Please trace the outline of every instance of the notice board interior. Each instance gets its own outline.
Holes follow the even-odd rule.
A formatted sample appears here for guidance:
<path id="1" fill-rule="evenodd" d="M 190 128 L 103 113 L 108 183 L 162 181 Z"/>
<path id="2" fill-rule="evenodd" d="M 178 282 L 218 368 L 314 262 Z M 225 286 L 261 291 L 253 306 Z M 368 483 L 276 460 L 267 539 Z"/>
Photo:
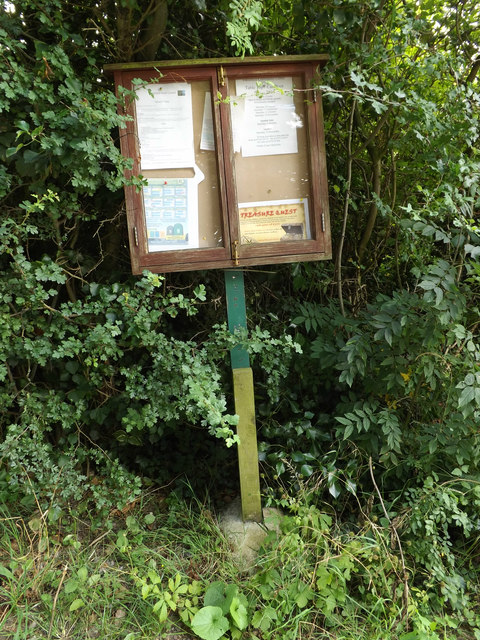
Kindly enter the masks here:
<path id="1" fill-rule="evenodd" d="M 133 160 L 132 174 L 144 180 L 144 188 L 125 187 L 132 271 L 139 274 L 145 269 L 157 272 L 222 268 L 312 260 L 329 259 L 331 255 L 325 152 L 319 73 L 326 60 L 326 55 L 236 59 L 217 59 L 110 65 L 105 69 L 114 72 L 117 91 L 124 111 L 131 117 L 120 136 L 122 153 Z"/>

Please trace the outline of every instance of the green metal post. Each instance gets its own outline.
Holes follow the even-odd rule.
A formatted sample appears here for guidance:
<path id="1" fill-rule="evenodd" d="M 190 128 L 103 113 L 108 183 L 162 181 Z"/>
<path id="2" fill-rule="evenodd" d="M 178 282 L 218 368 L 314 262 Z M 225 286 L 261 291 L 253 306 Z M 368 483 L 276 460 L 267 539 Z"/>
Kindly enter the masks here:
<path id="1" fill-rule="evenodd" d="M 253 375 L 250 365 L 248 353 L 240 346 L 236 346 L 231 351 L 231 363 L 233 376 L 235 407 L 235 411 L 239 418 L 237 433 L 240 440 L 238 451 L 242 513 L 244 521 L 262 522 L 262 515 L 258 458 L 258 452 L 256 432 Z M 242 270 L 225 270 L 225 281 L 229 330 L 233 333 L 238 328 L 246 328 L 246 313 L 244 279 Z"/>

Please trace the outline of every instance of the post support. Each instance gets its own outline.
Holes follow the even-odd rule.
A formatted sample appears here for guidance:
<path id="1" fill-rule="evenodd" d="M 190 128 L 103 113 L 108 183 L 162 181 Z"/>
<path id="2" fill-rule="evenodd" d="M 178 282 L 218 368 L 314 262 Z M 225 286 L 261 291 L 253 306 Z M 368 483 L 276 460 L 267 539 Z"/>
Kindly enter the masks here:
<path id="1" fill-rule="evenodd" d="M 231 349 L 231 363 L 233 376 L 235 411 L 239 418 L 237 433 L 239 437 L 238 452 L 242 513 L 243 521 L 262 522 L 262 514 L 256 430 L 254 397 L 253 374 L 249 360 L 248 352 L 239 345 Z M 243 272 L 239 270 L 225 270 L 225 281 L 228 322 L 229 329 L 233 334 L 237 328 L 246 328 L 246 311 L 244 281 Z"/>

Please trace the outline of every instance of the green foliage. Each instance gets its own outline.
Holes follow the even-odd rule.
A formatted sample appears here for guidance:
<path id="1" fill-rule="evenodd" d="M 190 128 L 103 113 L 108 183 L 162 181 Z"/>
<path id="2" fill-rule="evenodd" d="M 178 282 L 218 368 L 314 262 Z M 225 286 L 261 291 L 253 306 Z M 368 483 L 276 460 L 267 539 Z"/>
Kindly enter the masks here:
<path id="1" fill-rule="evenodd" d="M 460 285 L 455 278 L 455 270 L 440 259 L 420 277 L 416 290 L 396 292 L 389 296 L 381 294 L 354 318 L 344 318 L 334 307 L 302 306 L 294 323 L 309 329 L 308 351 L 313 362 L 317 362 L 320 375 L 332 385 L 332 375 L 336 375 L 336 436 L 344 441 L 352 440 L 365 451 L 385 464 L 396 468 L 397 476 L 404 469 L 408 478 L 410 468 L 433 469 L 452 468 L 466 464 L 475 469 L 478 463 L 478 443 L 474 426 L 479 408 L 476 375 L 480 354 L 476 338 L 468 329 L 475 291 L 466 283 Z M 334 327 L 334 332 L 327 332 L 326 327 Z"/>
<path id="2" fill-rule="evenodd" d="M 167 579 L 165 587 L 162 587 L 162 578 L 153 568 L 148 571 L 146 576 L 141 578 L 136 578 L 137 585 L 141 590 L 141 595 L 144 600 L 153 600 L 153 604 L 152 613 L 156 615 L 160 623 L 165 623 L 172 612 L 177 612 L 181 619 L 186 623 L 190 622 L 194 617 L 198 610 L 199 595 L 202 593 L 202 587 L 198 581 L 194 581 L 190 583 L 184 581 L 179 573 L 172 577 Z"/>
<path id="3" fill-rule="evenodd" d="M 233 584 L 225 585 L 222 581 L 212 582 L 204 594 L 204 606 L 197 611 L 191 622 L 191 627 L 195 634 L 203 640 L 218 640 L 228 632 L 230 638 L 242 638 L 242 633 L 247 627 L 249 623 L 249 604 L 247 598 L 239 592 L 238 586 Z"/>
<path id="4" fill-rule="evenodd" d="M 0 194 L 5 199 L 13 189 L 23 188 L 27 185 L 38 194 L 45 193 L 47 185 L 58 197 L 58 201 L 66 205 L 54 209 L 50 215 L 57 219 L 64 217 L 71 218 L 75 211 L 75 202 L 81 194 L 91 194 L 104 185 L 113 190 L 123 186 L 123 170 L 131 166 L 130 161 L 124 160 L 111 135 L 112 127 L 125 127 L 125 117 L 118 114 L 115 96 L 110 92 L 94 90 L 95 76 L 95 58 L 85 50 L 85 41 L 79 33 L 71 34 L 60 26 L 58 11 L 47 18 L 47 13 L 37 13 L 38 38 L 32 41 L 19 36 L 22 30 L 20 15 L 10 12 L 3 15 L 0 33 L 2 68 L 0 76 L 0 120 L 2 124 L 2 135 L 0 141 L 0 155 L 3 159 L 5 173 Z M 91 66 L 90 74 L 78 75 L 76 68 L 83 56 Z M 70 188 L 65 192 L 61 187 L 65 180 Z M 54 41 L 47 42 L 53 31 L 56 37 Z M 33 56 L 32 65 L 26 64 L 29 56 Z M 71 187 L 76 191 L 73 198 Z"/>
<path id="5" fill-rule="evenodd" d="M 209 638 L 259 637 L 286 640 L 302 637 L 372 638 L 376 640 L 453 640 L 459 637 L 474 637 L 479 624 L 475 609 L 467 600 L 451 616 L 439 598 L 432 603 L 432 590 L 420 590 L 414 583 L 418 567 L 406 544 L 407 574 L 403 572 L 400 551 L 390 543 L 393 528 L 404 526 L 400 517 L 390 523 L 372 516 L 346 526 L 337 519 L 330 504 L 315 504 L 317 487 L 311 484 L 298 494 L 294 507 L 280 520 L 278 531 L 270 531 L 257 558 L 257 571 L 251 575 L 240 574 L 230 560 L 230 548 L 207 507 L 170 497 L 168 509 L 161 493 L 142 494 L 136 504 L 125 510 L 112 513 L 99 530 L 93 511 L 84 513 L 80 521 L 66 510 L 25 511 L 23 517 L 5 510 L 0 518 L 0 590 L 3 612 L 0 631 L 3 635 L 28 639 L 59 636 L 67 630 L 71 637 L 118 636 L 134 640 L 173 634 Z M 433 483 L 425 488 L 423 503 L 437 491 L 453 494 L 448 487 Z M 428 508 L 411 518 L 420 524 Z M 410 590 L 405 592 L 405 578 L 409 580 Z M 438 509 L 432 517 L 440 524 Z"/>
<path id="6" fill-rule="evenodd" d="M 0 447 L 1 455 L 8 466 L 12 487 L 21 483 L 38 493 L 43 486 L 46 498 L 78 499 L 90 484 L 81 469 L 88 459 L 93 465 L 104 458 L 103 468 L 112 481 L 119 465 L 100 454 L 102 445 L 112 437 L 121 443 L 135 444 L 150 436 L 153 443 L 168 426 L 180 420 L 201 424 L 231 445 L 235 439 L 232 430 L 237 418 L 228 415 L 221 387 L 221 376 L 213 361 L 223 360 L 227 345 L 222 348 L 219 333 L 213 342 L 214 348 L 168 337 L 162 330 L 171 319 L 195 314 L 205 294 L 202 288 L 197 288 L 190 299 L 181 294 L 161 294 L 162 278 L 149 274 L 131 284 L 103 285 L 91 282 L 83 287 L 82 299 L 62 302 L 59 295 L 68 277 L 64 270 L 48 257 L 36 261 L 28 260 L 18 240 L 22 233 L 36 233 L 34 228 L 19 228 L 9 219 L 1 226 L 4 255 L 9 256 L 1 286 L 3 322 L 0 351 L 3 355 L 3 404 L 12 413 L 4 415 L 2 425 L 4 440 Z M 104 485 L 93 490 L 96 495 L 105 489 Z M 119 499 L 124 500 L 126 495 L 119 493 Z"/>
<path id="7" fill-rule="evenodd" d="M 312 627 L 316 633 L 343 633 L 348 637 L 347 625 L 356 624 L 361 638 L 364 632 L 373 638 L 376 627 L 383 630 L 383 637 L 390 637 L 389 632 L 401 619 L 401 589 L 397 590 L 399 570 L 399 558 L 387 551 L 386 532 L 375 525 L 342 534 L 330 514 L 311 504 L 306 504 L 300 496 L 293 513 L 282 520 L 280 533 L 270 533 L 265 543 L 260 570 L 253 580 L 255 591 L 261 601 L 267 604 L 266 608 L 260 607 L 253 618 L 253 625 L 260 629 L 265 638 L 294 639 Z"/>
<path id="8" fill-rule="evenodd" d="M 25 527 L 10 528 L 5 538 L 35 540 L 39 563 L 22 563 L 22 554 L 11 549 L 1 557 L 2 597 L 12 607 L 6 634 L 67 637 L 68 629 L 57 622 L 56 606 L 64 606 L 75 624 L 88 613 L 106 621 L 127 610 L 146 612 L 143 627 L 130 621 L 113 632 L 96 623 L 104 637 L 121 634 L 131 640 L 164 632 L 161 621 L 150 613 L 157 602 L 166 622 L 190 624 L 201 604 L 192 602 L 220 580 L 222 596 L 205 604 L 198 629 L 209 637 L 242 633 L 282 639 L 324 636 L 436 640 L 479 633 L 471 594 L 477 586 L 480 383 L 478 331 L 479 179 L 478 3 L 345 1 L 309 2 L 303 0 L 223 1 L 211 6 L 202 0 L 177 3 L 154 2 L 147 11 L 139 2 L 80 3 L 20 0 L 3 4 L 0 19 L 0 406 L 0 496 L 5 503 L 41 509 Z M 329 53 L 330 59 L 318 83 L 323 95 L 335 261 L 330 264 L 307 263 L 250 273 L 249 334 L 231 336 L 222 325 L 223 282 L 212 273 L 202 274 L 205 288 L 192 275 L 130 277 L 121 188 L 131 163 L 120 156 L 117 142 L 126 124 L 109 79 L 100 71 L 105 62 L 138 59 L 153 50 L 152 58 L 188 58 L 227 54 L 231 48 L 238 54 Z M 62 540 L 62 554 L 45 555 L 55 540 L 47 528 L 64 520 L 67 503 L 83 514 L 96 504 L 96 526 L 113 505 L 131 504 L 140 494 L 135 469 L 175 435 L 185 452 L 188 426 L 233 443 L 235 419 L 226 404 L 228 350 L 237 343 L 246 347 L 254 361 L 262 461 L 267 499 L 290 510 L 280 536 L 267 542 L 259 575 L 247 587 L 211 570 L 199 594 L 187 594 L 195 579 L 184 573 L 191 560 L 182 555 L 180 564 L 147 554 L 148 522 L 126 520 L 107 536 L 112 552 L 130 566 L 107 576 L 85 550 L 80 562 L 65 570 L 54 558 L 85 547 L 70 530 Z M 31 603 L 47 612 L 41 631 L 27 628 Z M 121 597 L 112 611 L 111 596 L 130 589 L 140 597 L 124 608 Z M 185 513 L 170 509 L 168 547 Z M 150 591 L 144 600 L 126 576 L 144 581 Z M 151 38 L 157 8 L 169 22 Z M 200 536 L 189 521 L 190 551 Z M 304 505 L 301 498 L 310 483 L 315 488 Z"/>
<path id="9" fill-rule="evenodd" d="M 253 54 L 254 48 L 251 38 L 251 33 L 253 29 L 258 29 L 261 24 L 263 4 L 260 0 L 233 0 L 229 3 L 230 15 L 230 19 L 227 23 L 226 28 L 226 34 L 230 39 L 231 44 L 238 55 Z"/>
<path id="10" fill-rule="evenodd" d="M 458 271 L 445 260 L 439 259 L 422 272 L 416 269 L 417 285 L 413 290 L 378 295 L 365 309 L 350 317 L 343 316 L 336 307 L 302 303 L 293 321 L 303 333 L 298 336 L 311 367 L 316 362 L 316 386 L 304 391 L 309 395 L 319 388 L 329 388 L 328 402 L 322 401 L 324 411 L 328 408 L 335 421 L 311 415 L 308 430 L 295 430 L 304 446 L 300 454 L 288 436 L 295 433 L 289 424 L 265 428 L 271 442 L 264 446 L 266 462 L 274 465 L 278 476 L 288 470 L 302 484 L 306 474 L 294 463 L 313 453 L 322 463 L 310 462 L 322 487 L 335 498 L 347 499 L 346 489 L 355 493 L 368 490 L 371 480 L 367 462 L 370 457 L 381 469 L 382 484 L 393 519 L 397 512 L 396 503 L 400 499 L 406 510 L 401 531 L 416 564 L 424 569 L 415 576 L 429 591 L 438 588 L 437 598 L 455 608 L 465 606 L 466 584 L 474 578 L 458 549 L 475 543 L 479 457 L 478 420 L 480 410 L 477 374 L 480 356 L 477 337 L 468 329 L 477 313 L 476 276 L 460 281 Z M 327 461 L 333 462 L 334 485 L 328 485 L 325 470 Z M 328 426 L 330 436 L 314 433 Z M 272 437 L 281 443 L 273 445 Z"/>
<path id="11" fill-rule="evenodd" d="M 475 548 L 478 524 L 477 516 L 480 494 L 480 489 L 476 479 L 463 477 L 465 472 L 458 468 L 453 471 L 451 481 L 440 483 L 435 475 L 427 477 L 422 485 L 407 491 L 406 503 L 411 509 L 407 521 L 409 544 L 409 552 L 413 557 L 425 570 L 425 588 L 433 591 L 439 585 L 438 597 L 443 601 L 449 602 L 454 609 L 468 609 L 468 583 L 476 577 L 472 556 L 463 559 L 457 558 L 456 549 L 459 539 L 464 540 L 467 548 L 470 540 Z"/>

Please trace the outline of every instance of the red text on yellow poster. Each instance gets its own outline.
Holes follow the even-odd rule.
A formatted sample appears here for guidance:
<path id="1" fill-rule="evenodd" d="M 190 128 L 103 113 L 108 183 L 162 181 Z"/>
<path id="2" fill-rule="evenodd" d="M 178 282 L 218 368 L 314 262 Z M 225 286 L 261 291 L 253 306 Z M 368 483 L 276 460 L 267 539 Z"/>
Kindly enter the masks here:
<path id="1" fill-rule="evenodd" d="M 308 205 L 306 199 L 269 203 L 239 203 L 239 216 L 241 244 L 293 241 L 303 240 L 309 238 L 308 217 Z"/>

